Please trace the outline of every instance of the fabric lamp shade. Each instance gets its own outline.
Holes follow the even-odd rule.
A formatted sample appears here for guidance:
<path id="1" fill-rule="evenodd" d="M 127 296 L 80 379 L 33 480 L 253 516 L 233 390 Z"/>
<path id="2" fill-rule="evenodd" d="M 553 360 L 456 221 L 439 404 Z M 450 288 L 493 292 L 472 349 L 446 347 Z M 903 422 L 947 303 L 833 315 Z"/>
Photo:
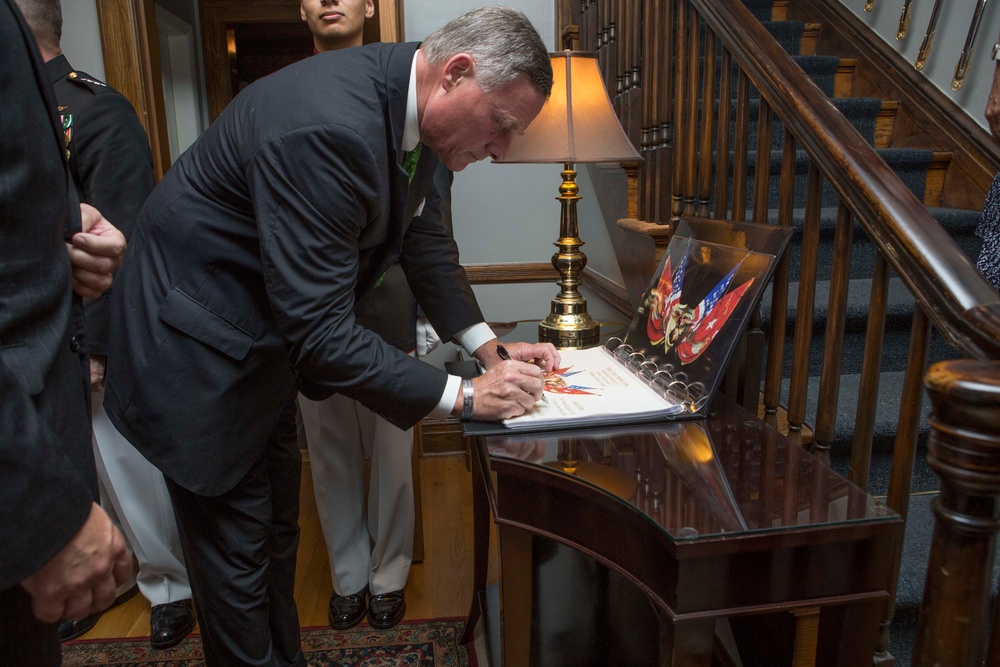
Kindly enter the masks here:
<path id="1" fill-rule="evenodd" d="M 515 136 L 504 159 L 496 163 L 592 163 L 637 161 L 642 159 L 627 137 L 614 111 L 599 70 L 596 53 L 568 51 L 550 53 L 553 71 L 553 84 L 550 96 L 537 116 L 522 135 Z"/>

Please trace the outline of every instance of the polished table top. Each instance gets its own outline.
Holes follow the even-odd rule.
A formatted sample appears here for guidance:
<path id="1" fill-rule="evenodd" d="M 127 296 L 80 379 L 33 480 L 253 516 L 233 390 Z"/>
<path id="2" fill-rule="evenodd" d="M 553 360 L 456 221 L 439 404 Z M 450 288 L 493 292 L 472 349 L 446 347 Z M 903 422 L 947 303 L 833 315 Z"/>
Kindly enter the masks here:
<path id="1" fill-rule="evenodd" d="M 702 420 L 661 423 L 653 425 L 528 434 L 486 436 L 482 441 L 493 464 L 508 461 L 537 467 L 551 474 L 565 475 L 636 510 L 673 540 L 696 540 L 703 537 L 785 530 L 825 524 L 898 520 L 897 514 L 762 422 L 730 405 Z"/>

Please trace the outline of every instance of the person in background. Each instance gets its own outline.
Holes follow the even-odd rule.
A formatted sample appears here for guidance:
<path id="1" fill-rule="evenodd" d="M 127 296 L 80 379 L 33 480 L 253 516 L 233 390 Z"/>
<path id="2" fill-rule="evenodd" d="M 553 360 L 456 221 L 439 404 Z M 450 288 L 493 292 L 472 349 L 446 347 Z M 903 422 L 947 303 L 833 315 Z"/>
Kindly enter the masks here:
<path id="1" fill-rule="evenodd" d="M 314 401 L 338 392 L 361 401 L 404 430 L 428 415 L 494 420 L 522 414 L 542 396 L 542 370 L 555 368 L 561 357 L 551 344 L 508 344 L 511 360 L 502 360 L 460 263 L 454 240 L 437 221 L 415 216 L 439 161 L 453 171 L 485 158 L 505 156 L 513 137 L 537 116 L 552 86 L 552 71 L 546 46 L 522 13 L 503 7 L 482 7 L 451 21 L 420 44 L 377 44 L 317 54 L 264 77 L 245 88 L 165 175 L 143 207 L 112 297 L 112 326 L 105 407 L 115 426 L 164 473 L 178 521 L 208 664 L 303 665 L 294 587 L 301 456 L 295 441 L 294 401 L 299 390 Z M 354 307 L 398 257 L 415 294 L 442 340 L 456 340 L 488 369 L 477 379 L 465 380 L 406 355 L 354 321 Z M 277 435 L 291 433 L 291 448 Z"/>
<path id="2" fill-rule="evenodd" d="M 193 628 L 195 621 L 190 589 L 176 524 L 162 475 L 110 423 L 100 403 L 103 397 L 108 335 L 108 293 L 84 303 L 85 322 L 91 369 L 93 444 L 103 507 L 123 530 L 138 562 L 137 581 L 116 596 L 116 603 L 124 602 L 139 589 L 151 605 L 150 640 L 152 648 L 165 649 L 180 642 Z M 94 206 L 115 221 L 119 229 L 129 238 L 139 211 L 154 186 L 152 158 L 145 132 L 130 102 L 115 90 L 86 73 L 74 69 L 60 49 L 63 24 L 60 0 L 16 0 L 37 42 L 54 90 L 65 139 L 69 166 L 80 200 Z M 95 625 L 101 614 L 92 614 L 83 619 L 62 623 L 59 634 L 64 641 L 83 635 Z"/>
<path id="3" fill-rule="evenodd" d="M 353 399 L 337 394 L 317 402 L 300 395 L 298 399 L 309 453 L 316 504 L 329 555 L 333 591 L 329 603 L 329 624 L 338 631 L 351 628 L 367 617 L 371 626 L 382 629 L 394 627 L 403 617 L 406 609 L 404 591 L 412 560 L 415 512 L 412 466 L 413 429 L 402 430 Z M 389 268 L 373 289 L 356 303 L 354 311 L 357 323 L 377 333 L 384 341 L 409 354 L 427 354 L 439 341 L 425 317 L 418 317 L 418 306 L 398 261 Z M 362 45 L 365 22 L 375 14 L 374 0 L 300 0 L 300 15 L 312 34 L 315 53 Z M 451 172 L 439 164 L 433 186 L 419 214 L 439 216 L 445 228 L 451 233 L 450 204 Z M 367 511 L 365 501 L 365 457 L 371 464 Z"/>
<path id="4" fill-rule="evenodd" d="M 112 604 L 116 587 L 130 576 L 133 561 L 122 536 L 99 505 L 90 428 L 88 366 L 79 295 L 96 296 L 111 284 L 111 272 L 120 265 L 125 237 L 92 207 L 78 204 L 63 156 L 63 139 L 55 117 L 55 101 L 32 36 L 13 0 L 0 0 L 0 128 L 0 303 L 0 595 L 0 665 L 46 667 L 61 664 L 57 621 L 64 618 L 78 619 Z"/>
<path id="5" fill-rule="evenodd" d="M 976 233 L 983 241 L 977 263 L 977 267 L 983 275 L 996 289 L 1000 291 L 1000 173 L 995 178 L 987 195 Z M 994 48 L 995 71 L 993 81 L 985 109 L 985 115 L 994 141 L 1000 143 L 1000 61 L 995 57 L 1000 50 L 1000 40 Z"/>

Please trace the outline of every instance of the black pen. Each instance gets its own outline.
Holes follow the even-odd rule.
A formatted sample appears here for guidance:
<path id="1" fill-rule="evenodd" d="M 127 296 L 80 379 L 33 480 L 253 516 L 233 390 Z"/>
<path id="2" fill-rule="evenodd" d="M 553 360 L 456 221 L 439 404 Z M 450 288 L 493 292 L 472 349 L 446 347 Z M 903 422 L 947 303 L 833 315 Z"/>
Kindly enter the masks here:
<path id="1" fill-rule="evenodd" d="M 503 360 L 510 360 L 512 359 L 510 355 L 503 345 L 497 342 L 496 350 L 499 357 Z M 541 397 L 542 401 L 547 404 L 548 402 L 543 389 L 543 393 Z"/>

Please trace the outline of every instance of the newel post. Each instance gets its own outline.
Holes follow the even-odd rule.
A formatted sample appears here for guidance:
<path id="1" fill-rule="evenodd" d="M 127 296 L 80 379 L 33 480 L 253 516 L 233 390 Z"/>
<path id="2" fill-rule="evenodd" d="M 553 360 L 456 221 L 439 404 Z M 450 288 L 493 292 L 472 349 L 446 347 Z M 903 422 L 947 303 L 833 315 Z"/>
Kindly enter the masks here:
<path id="1" fill-rule="evenodd" d="M 989 610 L 991 571 L 997 533 L 1000 528 L 1000 361 L 955 360 L 933 364 L 924 380 L 932 401 L 931 430 L 928 446 L 928 462 L 941 479 L 940 495 L 932 501 L 935 524 L 914 653 L 913 667 L 930 667 L 936 665 L 979 666 L 985 658 L 990 627 Z"/>

